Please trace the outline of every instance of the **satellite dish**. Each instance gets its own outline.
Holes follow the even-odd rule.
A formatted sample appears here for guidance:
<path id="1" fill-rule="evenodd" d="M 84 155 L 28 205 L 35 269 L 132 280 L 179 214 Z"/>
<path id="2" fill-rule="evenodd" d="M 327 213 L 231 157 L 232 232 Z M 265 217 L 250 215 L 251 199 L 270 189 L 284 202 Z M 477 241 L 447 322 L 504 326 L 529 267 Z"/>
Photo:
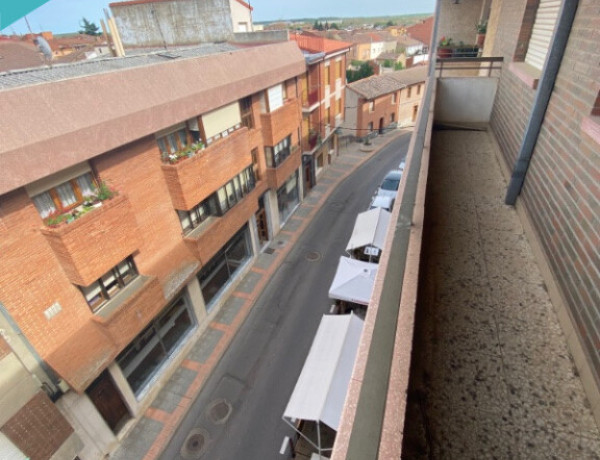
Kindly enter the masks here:
<path id="1" fill-rule="evenodd" d="M 33 40 L 42 54 L 44 55 L 45 59 L 49 61 L 52 60 L 53 56 L 52 51 L 47 41 L 41 36 L 37 36 Z"/>

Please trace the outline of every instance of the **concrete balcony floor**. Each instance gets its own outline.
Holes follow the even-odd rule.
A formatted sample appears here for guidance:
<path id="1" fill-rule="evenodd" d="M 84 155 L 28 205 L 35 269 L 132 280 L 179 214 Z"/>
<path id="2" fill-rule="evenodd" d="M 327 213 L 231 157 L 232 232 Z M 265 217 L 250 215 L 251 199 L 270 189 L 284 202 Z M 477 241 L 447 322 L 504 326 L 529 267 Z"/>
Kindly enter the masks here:
<path id="1" fill-rule="evenodd" d="M 415 334 L 415 343 L 402 459 L 526 458 L 591 459 L 600 458 L 600 435 L 538 267 L 516 211 L 503 203 L 506 186 L 497 157 L 492 133 L 471 131 L 437 131 L 433 134 L 427 210 L 430 226 L 424 247 L 427 252 Z"/>

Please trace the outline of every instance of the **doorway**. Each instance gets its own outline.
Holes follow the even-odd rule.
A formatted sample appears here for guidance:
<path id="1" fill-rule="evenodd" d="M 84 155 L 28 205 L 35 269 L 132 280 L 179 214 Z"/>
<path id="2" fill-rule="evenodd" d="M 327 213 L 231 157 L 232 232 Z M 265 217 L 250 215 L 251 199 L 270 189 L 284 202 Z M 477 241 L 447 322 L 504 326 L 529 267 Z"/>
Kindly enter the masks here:
<path id="1" fill-rule="evenodd" d="M 384 119 L 382 116 L 379 121 L 379 134 L 383 134 L 384 132 Z"/>
<path id="2" fill-rule="evenodd" d="M 86 393 L 106 423 L 115 434 L 122 428 L 125 422 L 131 418 L 131 415 L 121 396 L 121 395 L 108 371 L 105 370 L 86 390 Z"/>

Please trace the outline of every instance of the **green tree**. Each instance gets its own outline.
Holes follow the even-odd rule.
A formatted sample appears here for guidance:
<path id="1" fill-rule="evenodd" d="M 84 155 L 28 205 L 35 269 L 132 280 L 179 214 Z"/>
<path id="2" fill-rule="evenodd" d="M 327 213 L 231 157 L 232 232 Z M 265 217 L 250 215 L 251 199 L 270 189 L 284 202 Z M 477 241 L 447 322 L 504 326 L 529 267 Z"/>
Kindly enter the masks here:
<path id="1" fill-rule="evenodd" d="M 330 29 L 339 30 L 339 25 L 338 27 L 337 23 L 333 22 L 335 23 L 333 23 L 330 25 Z"/>
<path id="2" fill-rule="evenodd" d="M 394 66 L 394 70 L 400 70 L 404 69 L 404 67 L 402 63 L 403 62 L 397 62 Z"/>
<path id="3" fill-rule="evenodd" d="M 79 32 L 80 34 L 84 34 L 92 36 L 96 36 L 101 35 L 101 34 L 98 27 L 95 23 L 88 21 L 84 16 L 81 21 L 80 25 L 82 28 Z"/>
<path id="4" fill-rule="evenodd" d="M 317 20 L 315 20 L 313 27 L 316 30 L 323 31 L 324 29 L 324 27 L 322 23 Z"/>
<path id="5" fill-rule="evenodd" d="M 354 82 L 355 81 L 366 78 L 374 74 L 374 70 L 372 66 L 371 66 L 369 62 L 363 62 L 360 66 L 358 70 L 354 71 L 348 69 L 346 74 L 348 83 Z"/>
<path id="6" fill-rule="evenodd" d="M 389 68 L 393 67 L 393 64 L 391 60 L 389 59 L 385 59 L 383 63 L 383 67 Z"/>
<path id="7" fill-rule="evenodd" d="M 395 24 L 392 20 L 388 20 L 388 22 L 386 24 L 387 27 L 390 27 L 395 25 Z"/>

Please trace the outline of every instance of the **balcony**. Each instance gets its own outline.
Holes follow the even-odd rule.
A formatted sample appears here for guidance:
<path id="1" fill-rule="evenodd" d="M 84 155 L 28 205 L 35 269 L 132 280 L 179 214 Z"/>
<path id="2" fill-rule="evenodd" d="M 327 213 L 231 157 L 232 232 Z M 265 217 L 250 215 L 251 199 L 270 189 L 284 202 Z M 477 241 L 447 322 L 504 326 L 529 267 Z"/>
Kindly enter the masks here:
<path id="1" fill-rule="evenodd" d="M 293 146 L 290 151 L 290 154 L 283 159 L 275 168 L 271 167 L 267 167 L 267 181 L 269 188 L 275 190 L 282 186 L 283 184 L 295 170 L 300 167 L 302 159 L 301 150 L 299 146 Z"/>
<path id="2" fill-rule="evenodd" d="M 120 350 L 126 346 L 164 307 L 165 300 L 161 285 L 156 277 L 139 276 L 122 290 L 93 316 L 92 320 L 99 324 Z"/>
<path id="3" fill-rule="evenodd" d="M 181 210 L 189 210 L 200 202 L 245 168 L 252 164 L 248 131 L 247 127 L 242 127 L 224 138 L 217 140 L 196 155 L 175 164 L 163 164 L 162 168 L 174 207 Z"/>
<path id="4" fill-rule="evenodd" d="M 81 286 L 87 286 L 98 279 L 121 261 L 138 249 L 139 234 L 133 211 L 129 201 L 125 195 L 119 195 L 109 200 L 103 201 L 100 207 L 67 224 L 54 227 L 46 227 L 41 230 L 71 282 Z"/>
<path id="5" fill-rule="evenodd" d="M 311 112 L 317 108 L 319 104 L 319 93 L 318 88 L 309 92 L 304 96 L 303 94 L 302 106 L 303 113 L 307 113 Z"/>
<path id="6" fill-rule="evenodd" d="M 253 190 L 239 201 L 235 206 L 222 216 L 213 216 L 185 236 L 184 241 L 188 247 L 203 264 L 207 263 L 219 249 L 223 247 L 233 236 L 254 214 L 258 209 L 258 199 L 264 192 L 264 187 L 262 182 L 258 182 Z"/>
<path id="7" fill-rule="evenodd" d="M 284 138 L 297 130 L 300 124 L 301 117 L 300 116 L 299 103 L 297 99 L 286 100 L 283 106 L 273 112 L 261 114 L 261 119 L 264 145 L 275 145 Z"/>
<path id="8" fill-rule="evenodd" d="M 407 165 L 398 194 L 385 247 L 369 309 L 332 459 L 393 458 L 544 458 L 547 447 L 561 445 L 560 456 L 568 457 L 575 449 L 582 458 L 590 458 L 600 445 L 600 437 L 584 392 L 570 358 L 566 342 L 518 212 L 503 204 L 507 184 L 502 172 L 502 159 L 491 131 L 487 129 L 495 98 L 497 79 L 484 77 L 440 78 L 430 76 L 406 160 Z M 590 433 L 589 445 L 580 444 L 581 432 Z M 476 94 L 477 104 L 463 104 Z"/>

